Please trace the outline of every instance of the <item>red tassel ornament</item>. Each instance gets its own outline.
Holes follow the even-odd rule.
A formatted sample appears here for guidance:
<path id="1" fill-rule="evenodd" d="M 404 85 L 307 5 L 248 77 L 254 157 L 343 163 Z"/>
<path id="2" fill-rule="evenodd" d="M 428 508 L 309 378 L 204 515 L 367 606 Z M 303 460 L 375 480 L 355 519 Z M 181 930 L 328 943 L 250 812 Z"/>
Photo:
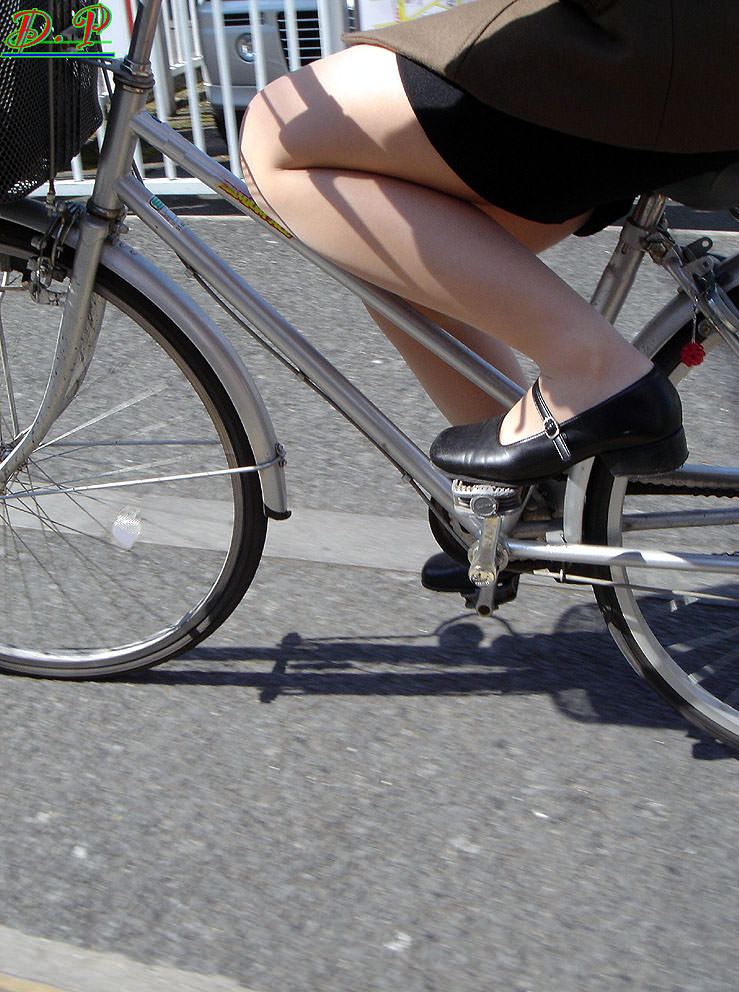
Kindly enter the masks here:
<path id="1" fill-rule="evenodd" d="M 689 367 L 700 365 L 703 361 L 705 357 L 705 351 L 702 345 L 695 341 L 691 341 L 684 344 L 681 350 L 681 359 L 682 363 Z"/>

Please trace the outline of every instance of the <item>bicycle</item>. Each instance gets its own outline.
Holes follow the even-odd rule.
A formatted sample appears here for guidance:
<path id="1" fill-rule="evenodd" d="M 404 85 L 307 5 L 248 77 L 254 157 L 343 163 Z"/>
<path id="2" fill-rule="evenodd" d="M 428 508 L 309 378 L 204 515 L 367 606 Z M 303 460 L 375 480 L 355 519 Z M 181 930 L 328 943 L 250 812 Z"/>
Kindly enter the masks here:
<path id="1" fill-rule="evenodd" d="M 478 590 L 472 604 L 481 616 L 493 613 L 500 576 L 534 571 L 560 584 L 590 584 L 607 625 L 627 661 L 661 696 L 713 737 L 739 749 L 739 668 L 735 646 L 739 596 L 739 473 L 732 443 L 739 337 L 739 256 L 717 259 L 706 236 L 681 247 L 665 224 L 666 191 L 640 196 L 598 284 L 592 303 L 614 321 L 647 254 L 676 280 L 677 294 L 639 333 L 635 342 L 680 385 L 692 458 L 669 476 L 615 479 L 596 458 L 575 466 L 567 475 L 523 494 L 456 484 L 437 470 L 419 448 L 131 173 L 134 139 L 143 139 L 273 233 L 495 397 L 511 405 L 521 389 L 404 302 L 347 274 L 314 254 L 258 209 L 244 183 L 144 110 L 152 83 L 148 62 L 161 0 L 148 0 L 139 10 L 130 52 L 115 68 L 116 87 L 92 196 L 86 205 L 24 201 L 0 206 L 0 355 L 5 389 L 0 412 L 1 550 L 7 579 L 0 639 L 0 668 L 8 672 L 63 678 L 96 678 L 159 664 L 191 648 L 215 630 L 241 601 L 259 565 L 268 521 L 288 517 L 284 451 L 255 382 L 214 324 L 185 292 L 123 241 L 125 212 L 134 213 L 243 326 L 336 408 L 394 464 L 427 505 L 435 535 L 446 551 L 468 557 Z M 731 209 L 739 200 L 739 181 L 732 175 L 699 179 L 670 195 Z M 155 602 L 138 592 L 143 574 L 159 591 Z M 708 397 L 713 410 L 708 424 L 701 406 Z"/>

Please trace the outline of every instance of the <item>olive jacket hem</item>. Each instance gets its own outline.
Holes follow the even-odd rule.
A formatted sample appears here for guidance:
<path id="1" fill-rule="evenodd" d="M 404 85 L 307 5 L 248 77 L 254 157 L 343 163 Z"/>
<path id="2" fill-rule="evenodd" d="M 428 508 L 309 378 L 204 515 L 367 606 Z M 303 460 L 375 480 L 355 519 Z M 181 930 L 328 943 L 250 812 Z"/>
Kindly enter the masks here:
<path id="1" fill-rule="evenodd" d="M 737 104 L 739 29 L 739 0 L 476 0 L 456 8 L 376 30 L 354 32 L 344 37 L 348 44 L 370 43 L 398 52 L 447 78 L 491 106 L 526 121 L 588 139 L 631 148 L 669 152 L 706 152 L 739 149 L 739 111 Z"/>

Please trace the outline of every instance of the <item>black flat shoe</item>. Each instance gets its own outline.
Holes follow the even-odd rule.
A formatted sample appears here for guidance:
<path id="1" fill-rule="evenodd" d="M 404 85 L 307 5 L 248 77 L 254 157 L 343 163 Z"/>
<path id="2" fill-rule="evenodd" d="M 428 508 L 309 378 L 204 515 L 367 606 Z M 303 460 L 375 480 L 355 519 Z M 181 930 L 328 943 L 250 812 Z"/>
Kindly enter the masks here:
<path id="1" fill-rule="evenodd" d="M 682 422 L 682 409 L 678 393 L 661 370 L 655 367 L 641 379 L 608 399 L 560 424 L 555 420 L 541 394 L 537 380 L 533 388 L 533 398 L 544 424 L 544 431 L 530 437 L 504 446 L 499 439 L 502 416 L 473 424 L 448 428 L 435 438 L 430 451 L 432 463 L 455 478 L 492 481 L 522 485 L 558 475 L 585 458 L 599 456 L 614 475 L 647 475 L 672 471 L 684 463 L 688 453 Z"/>
<path id="2" fill-rule="evenodd" d="M 432 555 L 425 563 L 421 572 L 421 581 L 424 588 L 439 592 L 454 592 L 466 595 L 470 595 L 474 593 L 477 587 L 469 579 L 468 570 L 469 566 L 458 561 L 444 551 Z"/>
<path id="3" fill-rule="evenodd" d="M 475 596 L 479 588 L 469 579 L 468 567 L 444 552 L 440 552 L 430 557 L 424 565 L 421 574 L 422 585 L 429 590 L 439 592 L 455 592 L 468 597 Z M 494 596 L 495 604 L 501 605 L 514 599 L 517 593 L 520 576 L 517 572 L 502 570 L 498 576 Z"/>

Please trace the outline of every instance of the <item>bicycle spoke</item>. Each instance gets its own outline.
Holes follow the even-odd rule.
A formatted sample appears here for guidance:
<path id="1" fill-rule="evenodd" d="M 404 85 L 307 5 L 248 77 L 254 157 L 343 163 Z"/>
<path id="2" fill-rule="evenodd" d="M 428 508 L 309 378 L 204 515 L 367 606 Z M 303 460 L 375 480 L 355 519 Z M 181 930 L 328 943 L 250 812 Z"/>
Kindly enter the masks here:
<path id="1" fill-rule="evenodd" d="M 64 433 L 39 445 L 37 450 L 41 450 L 50 445 L 58 444 L 63 440 L 82 430 L 96 425 L 129 409 L 166 391 L 167 385 L 163 384 L 157 388 L 145 391 L 101 413 L 87 421 L 78 425 Z"/>
<path id="2" fill-rule="evenodd" d="M 730 671 L 735 667 L 737 659 L 739 659 L 739 647 L 732 652 L 724 655 L 720 658 L 696 668 L 688 671 L 689 676 L 698 682 L 704 682 L 706 678 L 715 676 L 724 671 Z M 675 646 L 675 650 L 679 650 L 681 646 Z"/>
<path id="3" fill-rule="evenodd" d="M 94 538 L 95 534 L 85 530 L 74 528 L 68 523 L 59 521 L 57 517 L 52 517 L 38 501 L 33 491 L 29 490 L 28 492 L 23 492 L 17 502 L 13 503 L 11 509 L 13 513 L 21 516 L 25 514 L 32 519 L 38 520 L 42 528 L 45 524 L 59 534 L 64 530 L 88 537 Z M 89 509 L 82 505 L 81 500 L 74 499 L 72 494 L 62 494 L 78 509 L 85 514 L 105 533 L 105 529 Z M 25 506 L 22 501 L 22 497 L 29 497 L 35 509 Z M 93 497 L 88 497 L 91 502 L 96 502 Z"/>
<path id="4" fill-rule="evenodd" d="M 682 654 L 687 654 L 692 652 L 697 648 L 701 648 L 707 649 L 716 644 L 722 643 L 739 632 L 739 624 L 734 626 L 722 629 L 711 634 L 702 633 L 693 638 L 673 641 L 669 644 L 670 650 Z"/>
<path id="5" fill-rule="evenodd" d="M 234 608 L 253 575 L 264 538 L 265 525 L 258 476 L 246 435 L 210 365 L 151 299 L 107 274 L 111 287 L 96 295 L 105 302 L 99 339 L 87 375 L 42 442 L 8 480 L 0 498 L 0 558 L 5 592 L 0 619 L 0 666 L 15 671 L 76 676 L 126 670 L 157 662 L 199 640 Z M 3 444 L 14 443 L 33 419 L 44 394 L 55 349 L 61 309 L 34 302 L 27 292 L 7 292 L 2 301 L 3 386 L 0 390 L 0 428 Z M 52 282 L 49 298 L 63 300 L 67 283 Z M 0 256 L 17 261 L 19 247 L 4 251 L 0 239 Z M 34 232 L 28 232 L 29 257 L 33 254 Z M 0 219 L 0 238 L 8 224 Z"/>
<path id="6" fill-rule="evenodd" d="M 692 339 L 692 328 L 688 325 L 676 330 L 662 353 L 668 371 L 674 370 L 682 402 L 685 429 L 691 454 L 689 463 L 670 475 L 634 480 L 614 480 L 599 470 L 592 481 L 590 541 L 622 546 L 628 552 L 673 552 L 676 570 L 634 568 L 627 559 L 595 581 L 596 596 L 621 649 L 641 675 L 699 726 L 739 748 L 739 621 L 739 528 L 739 470 L 736 466 L 737 361 L 724 345 L 708 347 L 702 364 L 689 370 L 679 364 L 684 344 Z M 716 564 L 716 570 L 699 567 Z"/>
<path id="7" fill-rule="evenodd" d="M 5 332 L 2 320 L 2 305 L 5 295 L 9 276 L 8 272 L 1 272 L 0 277 L 0 360 L 2 367 L 13 435 L 17 435 L 19 429 L 17 412 Z"/>

